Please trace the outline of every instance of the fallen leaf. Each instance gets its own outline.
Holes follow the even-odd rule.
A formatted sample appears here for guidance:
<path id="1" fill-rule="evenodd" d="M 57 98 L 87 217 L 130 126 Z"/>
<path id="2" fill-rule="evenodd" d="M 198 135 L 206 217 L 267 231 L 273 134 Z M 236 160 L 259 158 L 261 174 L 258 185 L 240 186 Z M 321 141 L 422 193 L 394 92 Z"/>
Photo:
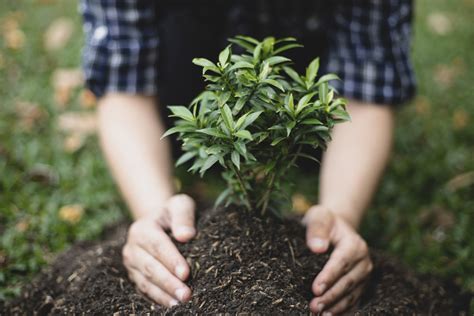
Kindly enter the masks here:
<path id="1" fill-rule="evenodd" d="M 82 70 L 77 68 L 71 68 L 69 69 L 65 68 L 55 70 L 52 76 L 52 85 L 54 90 L 55 102 L 61 106 L 65 106 L 69 101 L 72 94 L 72 90 L 84 84 L 84 78 Z"/>
<path id="2" fill-rule="evenodd" d="M 450 65 L 437 65 L 434 70 L 434 79 L 438 85 L 442 87 L 443 88 L 447 88 L 451 87 L 453 83 L 455 78 L 460 74 L 460 70 L 458 67 Z"/>
<path id="3" fill-rule="evenodd" d="M 464 129 L 467 125 L 468 127 L 469 119 L 469 113 L 468 113 L 463 109 L 458 109 L 454 111 L 452 119 L 452 123 L 455 130 L 459 130 Z"/>
<path id="4" fill-rule="evenodd" d="M 434 12 L 430 14 L 429 14 L 427 18 L 427 20 L 428 28 L 434 33 L 442 36 L 446 35 L 452 31 L 453 27 L 452 28 L 452 23 L 450 19 L 445 13 L 441 12 Z"/>
<path id="5" fill-rule="evenodd" d="M 20 128 L 26 131 L 31 131 L 34 126 L 39 122 L 47 117 L 47 112 L 40 106 L 36 103 L 33 103 L 25 101 L 20 101 L 15 104 L 15 110 Z"/>
<path id="6" fill-rule="evenodd" d="M 424 209 L 419 213 L 418 218 L 419 221 L 422 225 L 430 227 L 434 227 L 438 229 L 446 230 L 453 227 L 455 224 L 455 218 L 452 212 L 440 206 L 435 205 Z"/>
<path id="7" fill-rule="evenodd" d="M 25 35 L 22 30 L 18 29 L 13 29 L 3 34 L 5 42 L 7 47 L 14 50 L 18 50 L 24 47 L 25 41 Z"/>
<path id="8" fill-rule="evenodd" d="M 296 213 L 300 214 L 304 214 L 311 207 L 311 203 L 309 201 L 304 195 L 299 193 L 295 193 L 292 197 L 292 203 L 293 209 Z"/>
<path id="9" fill-rule="evenodd" d="M 5 43 L 6 47 L 16 50 L 23 48 L 25 43 L 25 35 L 20 28 L 19 21 L 23 19 L 24 15 L 21 11 L 13 11 L 6 15 L 3 19 L 1 23 L 2 33 Z"/>
<path id="10" fill-rule="evenodd" d="M 18 29 L 19 27 L 19 23 L 17 18 L 13 16 L 9 15 L 11 16 L 4 17 L 1 24 L 2 32 L 4 34 L 12 30 Z"/>
<path id="11" fill-rule="evenodd" d="M 71 89 L 67 88 L 58 88 L 54 90 L 54 97 L 55 103 L 59 105 L 61 109 L 64 109 L 65 107 L 69 102 L 71 98 Z"/>
<path id="12" fill-rule="evenodd" d="M 74 133 L 72 134 L 67 136 L 64 140 L 63 147 L 65 151 L 69 153 L 73 153 L 82 148 L 85 142 L 86 137 L 82 134 L 80 133 Z"/>
<path id="13" fill-rule="evenodd" d="M 82 107 L 88 109 L 93 108 L 96 104 L 96 98 L 95 96 L 91 91 L 87 89 L 83 89 L 81 92 L 80 97 L 80 103 Z"/>
<path id="14" fill-rule="evenodd" d="M 450 192 L 454 192 L 459 190 L 460 189 L 470 186 L 474 184 L 474 171 L 468 171 L 470 172 L 463 173 L 456 176 L 447 182 L 445 186 L 448 191 Z"/>
<path id="15" fill-rule="evenodd" d="M 418 96 L 417 96 L 414 102 L 415 107 L 415 111 L 420 115 L 426 115 L 430 113 L 431 111 L 431 104 L 429 100 L 426 96 L 420 96 L 422 95 Z"/>
<path id="16" fill-rule="evenodd" d="M 58 125 L 60 130 L 64 132 L 73 133 L 77 133 L 82 135 L 86 135 L 95 133 L 97 129 L 97 118 L 95 112 L 67 112 L 62 114 L 58 118 Z"/>
<path id="17" fill-rule="evenodd" d="M 53 51 L 58 50 L 65 47 L 72 35 L 74 31 L 74 25 L 73 21 L 69 18 L 62 17 L 53 21 L 49 26 L 44 34 L 44 46 L 47 51 Z"/>
<path id="18" fill-rule="evenodd" d="M 72 205 L 67 205 L 60 208 L 59 213 L 59 218 L 64 221 L 71 224 L 75 224 L 79 222 L 83 216 L 84 210 L 83 206 L 78 204 L 74 204 Z"/>
<path id="19" fill-rule="evenodd" d="M 23 233 L 29 228 L 29 221 L 26 219 L 22 219 L 16 223 L 15 228 L 18 232 Z"/>

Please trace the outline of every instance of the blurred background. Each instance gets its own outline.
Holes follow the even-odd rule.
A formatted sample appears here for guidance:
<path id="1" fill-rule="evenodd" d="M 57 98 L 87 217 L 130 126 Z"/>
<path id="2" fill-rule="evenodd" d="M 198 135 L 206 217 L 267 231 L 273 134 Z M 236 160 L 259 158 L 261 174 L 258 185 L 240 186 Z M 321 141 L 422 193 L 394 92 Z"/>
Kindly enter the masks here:
<path id="1" fill-rule="evenodd" d="M 127 217 L 127 211 L 115 188 L 102 159 L 95 134 L 95 97 L 84 88 L 80 64 L 82 40 L 81 19 L 77 12 L 77 1 L 45 0 L 0 1 L 0 302 L 19 293 L 20 286 L 26 283 L 46 264 L 75 241 L 97 239 L 105 226 Z M 474 0 L 417 0 L 413 45 L 419 90 L 417 97 L 399 111 L 394 154 L 374 202 L 363 224 L 362 233 L 371 246 L 389 251 L 420 272 L 438 275 L 442 279 L 452 280 L 468 292 L 474 293 Z M 298 183 L 292 198 L 294 211 L 302 212 L 316 200 L 317 175 L 300 177 L 296 172 L 293 176 Z M 211 199 L 220 188 L 218 178 L 194 179 L 178 171 L 178 181 L 185 187 Z"/>

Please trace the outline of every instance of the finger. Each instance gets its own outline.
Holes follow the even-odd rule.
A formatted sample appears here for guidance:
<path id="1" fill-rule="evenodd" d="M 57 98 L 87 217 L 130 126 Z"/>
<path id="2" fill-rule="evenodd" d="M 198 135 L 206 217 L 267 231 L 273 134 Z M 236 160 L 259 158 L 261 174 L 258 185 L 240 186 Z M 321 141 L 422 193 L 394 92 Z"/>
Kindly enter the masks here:
<path id="1" fill-rule="evenodd" d="M 164 265 L 168 271 L 172 271 L 179 279 L 183 281 L 187 279 L 190 273 L 188 264 L 168 235 L 158 226 L 147 232 L 146 237 L 137 241 L 139 246 Z"/>
<path id="2" fill-rule="evenodd" d="M 191 296 L 191 290 L 182 282 L 169 271 L 167 270 L 165 266 L 142 249 L 138 247 L 137 251 L 137 255 L 141 257 L 141 260 L 133 268 L 139 270 L 147 280 L 160 288 L 174 298 L 182 302 L 188 301 Z"/>
<path id="3" fill-rule="evenodd" d="M 364 285 L 361 284 L 348 295 L 343 298 L 330 307 L 326 312 L 330 314 L 330 315 L 334 315 L 342 313 L 349 310 L 351 308 L 357 303 L 364 289 Z"/>
<path id="4" fill-rule="evenodd" d="M 139 291 L 141 292 L 158 304 L 168 307 L 176 306 L 179 302 L 164 291 L 149 281 L 144 277 L 142 273 L 135 269 L 129 269 L 129 277 L 136 285 Z"/>
<path id="5" fill-rule="evenodd" d="M 329 247 L 330 234 L 334 223 L 334 219 L 332 214 L 327 208 L 320 206 L 312 206 L 308 211 L 303 220 L 303 222 L 307 227 L 306 234 L 307 244 L 309 248 L 313 251 L 317 253 L 322 253 L 327 251 Z"/>
<path id="6" fill-rule="evenodd" d="M 350 238 L 340 242 L 334 250 L 326 264 L 316 278 L 313 284 L 313 291 L 315 295 L 320 296 L 345 274 L 353 268 L 362 258 L 366 258 L 368 251 L 367 247 L 363 241 L 358 239 Z"/>
<path id="7" fill-rule="evenodd" d="M 365 280 L 370 271 L 369 267 L 372 263 L 364 261 L 360 261 L 351 271 L 342 277 L 328 290 L 322 296 L 315 298 L 315 303 L 313 304 L 327 306 L 333 305 L 336 302 L 351 294 L 353 289 L 360 284 Z M 313 288 L 314 290 L 314 283 Z"/>
<path id="8" fill-rule="evenodd" d="M 187 195 L 183 194 L 179 194 L 174 196 L 169 199 L 166 206 L 170 217 L 170 225 L 171 231 L 176 240 L 181 242 L 185 242 L 193 238 L 196 233 L 194 222 L 195 204 L 192 198 Z"/>

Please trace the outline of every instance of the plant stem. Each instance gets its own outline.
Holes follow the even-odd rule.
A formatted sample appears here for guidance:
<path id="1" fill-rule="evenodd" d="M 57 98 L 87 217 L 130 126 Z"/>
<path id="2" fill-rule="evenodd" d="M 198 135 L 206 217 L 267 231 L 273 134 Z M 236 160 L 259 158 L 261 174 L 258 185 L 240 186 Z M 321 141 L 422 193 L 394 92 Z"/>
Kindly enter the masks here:
<path id="1" fill-rule="evenodd" d="M 244 203 L 248 210 L 250 211 L 252 210 L 250 198 L 247 190 L 246 190 L 244 182 L 239 171 L 230 163 L 229 166 L 237 177 L 238 182 L 245 197 Z"/>
<path id="2" fill-rule="evenodd" d="M 272 192 L 275 178 L 276 177 L 276 173 L 273 173 L 271 176 L 268 187 L 267 188 L 261 201 L 263 202 L 261 210 L 261 214 L 264 215 L 268 206 L 269 201 L 271 192 Z"/>
<path id="3" fill-rule="evenodd" d="M 271 197 L 271 193 L 273 189 L 274 184 L 277 172 L 276 172 L 271 175 L 271 177 L 268 186 L 262 198 L 259 203 L 259 205 L 262 204 L 261 213 L 263 215 L 264 215 L 268 206 L 270 197 Z M 284 168 L 277 173 L 282 174 L 286 172 L 293 164 L 299 155 L 301 151 L 303 145 L 299 145 L 297 150 L 289 164 L 286 165 L 286 168 Z M 277 165 L 278 167 L 278 162 Z"/>

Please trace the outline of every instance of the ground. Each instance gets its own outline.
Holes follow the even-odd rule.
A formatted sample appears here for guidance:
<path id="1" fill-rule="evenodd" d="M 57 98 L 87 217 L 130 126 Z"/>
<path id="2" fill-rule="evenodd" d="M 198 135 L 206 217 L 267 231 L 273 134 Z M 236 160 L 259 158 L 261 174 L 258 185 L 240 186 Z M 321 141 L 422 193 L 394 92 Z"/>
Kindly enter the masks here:
<path id="1" fill-rule="evenodd" d="M 102 161 L 94 134 L 93 99 L 82 89 L 80 77 L 75 69 L 79 66 L 82 37 L 76 1 L 42 0 L 21 0 L 0 3 L 0 232 L 0 300 L 10 297 L 44 265 L 75 241 L 96 238 L 106 224 L 126 216 L 126 208 L 117 193 Z M 468 70 L 474 68 L 474 32 L 471 21 L 474 14 L 474 1 L 420 0 L 416 2 L 416 16 L 414 40 L 414 61 L 419 87 L 417 99 L 400 110 L 393 158 L 362 228 L 362 234 L 372 246 L 387 250 L 417 270 L 453 280 L 466 290 L 474 294 L 474 236 L 471 228 L 474 224 L 474 143 L 474 104 L 474 72 Z M 316 193 L 304 189 L 316 186 L 315 180 L 300 181 L 296 190 L 312 202 Z M 210 197 L 215 193 L 215 181 L 207 179 L 205 184 L 202 180 L 195 186 Z M 190 178 L 181 178 L 181 183 L 191 183 Z"/>

